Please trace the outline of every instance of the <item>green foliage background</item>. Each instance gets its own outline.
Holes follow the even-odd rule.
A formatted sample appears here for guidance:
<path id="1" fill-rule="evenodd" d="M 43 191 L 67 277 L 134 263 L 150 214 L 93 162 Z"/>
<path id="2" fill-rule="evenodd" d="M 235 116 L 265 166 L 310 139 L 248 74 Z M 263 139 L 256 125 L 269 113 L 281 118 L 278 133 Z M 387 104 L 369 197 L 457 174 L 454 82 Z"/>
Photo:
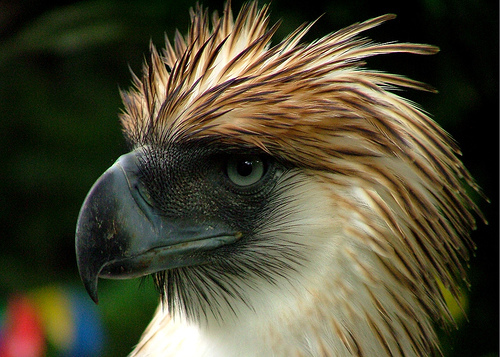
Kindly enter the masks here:
<path id="1" fill-rule="evenodd" d="M 14 292 L 26 292 L 41 286 L 60 284 L 83 289 L 79 281 L 74 254 L 74 229 L 79 209 L 90 186 L 117 157 L 126 151 L 117 117 L 121 107 L 118 89 L 129 87 L 131 77 L 129 67 L 138 74 L 150 40 L 158 46 L 164 45 L 164 32 L 172 38 L 176 27 L 185 33 L 188 25 L 188 9 L 195 1 L 164 0 L 140 1 L 97 0 L 87 1 L 43 1 L 11 0 L 0 2 L 0 178 L 0 223 L 2 234 L 0 241 L 0 302 Z M 489 220 L 489 226 L 480 226 L 473 237 L 478 247 L 475 258 L 471 261 L 468 322 L 463 322 L 460 329 L 443 335 L 446 356 L 498 356 L 498 46 L 498 1 L 466 0 L 373 1 L 369 0 L 309 1 L 293 3 L 283 0 L 273 0 L 271 22 L 283 18 L 283 23 L 276 37 L 280 39 L 300 24 L 320 18 L 308 37 L 309 41 L 357 21 L 387 13 L 396 13 L 399 18 L 370 32 L 369 36 L 379 41 L 410 41 L 436 44 L 442 49 L 438 55 L 429 57 L 397 55 L 369 60 L 370 67 L 403 74 L 431 84 L 439 90 L 439 94 L 409 92 L 404 94 L 422 105 L 460 144 L 464 153 L 463 160 L 491 200 L 491 204 L 477 200 Z M 132 348 L 153 312 L 158 300 L 150 281 L 100 281 L 100 311 L 109 333 L 104 356 L 124 356 Z M 222 10 L 223 1 L 203 1 L 211 10 Z M 242 1 L 233 1 L 233 8 L 238 9 Z"/>

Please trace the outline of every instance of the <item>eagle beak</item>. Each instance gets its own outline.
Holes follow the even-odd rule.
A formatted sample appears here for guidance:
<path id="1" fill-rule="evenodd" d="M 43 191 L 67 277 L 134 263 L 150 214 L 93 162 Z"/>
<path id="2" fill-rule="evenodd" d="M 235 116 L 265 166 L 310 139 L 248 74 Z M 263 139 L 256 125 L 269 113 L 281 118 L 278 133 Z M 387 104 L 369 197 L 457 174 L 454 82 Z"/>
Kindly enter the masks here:
<path id="1" fill-rule="evenodd" d="M 140 170 L 139 165 L 142 150 L 136 150 L 120 157 L 95 183 L 86 197 L 79 214 L 76 231 L 76 254 L 79 273 L 87 291 L 94 302 L 98 302 L 97 287 L 98 277 L 120 279 L 134 278 L 173 268 L 203 264 L 207 262 L 207 255 L 203 253 L 234 242 L 241 238 L 241 234 L 230 229 L 221 222 L 211 222 L 195 223 L 193 219 L 185 219 L 178 217 L 168 217 L 160 214 L 151 203 L 140 181 Z"/>

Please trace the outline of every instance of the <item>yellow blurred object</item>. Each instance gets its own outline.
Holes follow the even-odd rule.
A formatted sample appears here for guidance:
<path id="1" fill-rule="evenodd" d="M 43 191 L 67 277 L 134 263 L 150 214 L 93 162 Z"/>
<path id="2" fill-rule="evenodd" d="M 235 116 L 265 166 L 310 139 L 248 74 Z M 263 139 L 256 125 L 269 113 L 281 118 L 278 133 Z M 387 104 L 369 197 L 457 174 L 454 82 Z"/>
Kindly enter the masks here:
<path id="1" fill-rule="evenodd" d="M 62 288 L 54 286 L 46 286 L 36 290 L 31 294 L 32 298 L 38 309 L 46 334 L 46 338 L 54 344 L 58 349 L 65 350 L 69 350 L 75 338 L 75 333 L 71 305 L 68 295 Z"/>

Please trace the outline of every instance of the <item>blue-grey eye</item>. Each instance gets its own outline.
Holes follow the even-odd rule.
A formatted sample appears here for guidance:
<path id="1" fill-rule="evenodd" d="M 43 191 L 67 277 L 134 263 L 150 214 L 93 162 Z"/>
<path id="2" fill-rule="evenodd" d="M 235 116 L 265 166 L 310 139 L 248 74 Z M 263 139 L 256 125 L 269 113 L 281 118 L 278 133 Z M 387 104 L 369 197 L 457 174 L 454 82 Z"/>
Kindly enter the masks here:
<path id="1" fill-rule="evenodd" d="M 229 159 L 227 165 L 227 175 L 230 181 L 234 184 L 241 187 L 245 187 L 250 186 L 256 183 L 264 176 L 265 170 L 265 166 L 263 160 L 259 156 L 253 155 L 247 156 L 234 156 Z"/>

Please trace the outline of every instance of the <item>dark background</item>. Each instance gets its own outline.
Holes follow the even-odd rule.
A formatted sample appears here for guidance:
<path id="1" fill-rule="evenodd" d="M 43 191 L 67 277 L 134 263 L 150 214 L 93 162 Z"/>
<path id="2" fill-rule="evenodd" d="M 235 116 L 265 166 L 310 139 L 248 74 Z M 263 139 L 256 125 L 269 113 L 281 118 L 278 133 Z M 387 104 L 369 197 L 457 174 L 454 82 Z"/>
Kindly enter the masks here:
<path id="1" fill-rule="evenodd" d="M 131 79 L 129 67 L 138 74 L 150 40 L 160 47 L 164 44 L 164 32 L 172 39 L 175 27 L 186 33 L 188 24 L 188 9 L 195 1 L 50 1 L 0 0 L 0 179 L 0 305 L 13 293 L 26 292 L 48 285 L 58 285 L 81 290 L 74 255 L 74 230 L 79 208 L 90 186 L 126 149 L 117 117 L 121 108 L 119 88 L 128 88 Z M 392 55 L 368 60 L 370 67 L 403 74 L 430 84 L 439 90 L 438 94 L 407 92 L 402 94 L 421 104 L 461 144 L 463 160 L 490 200 L 489 205 L 477 196 L 477 202 L 489 220 L 489 226 L 480 225 L 473 237 L 479 248 L 470 263 L 471 290 L 465 292 L 468 296 L 467 321 L 460 322 L 460 329 L 443 335 L 445 356 L 498 356 L 498 122 L 498 1 L 449 0 L 391 1 L 354 0 L 289 2 L 285 0 L 273 0 L 271 23 L 283 18 L 283 23 L 276 37 L 277 41 L 302 23 L 320 18 L 308 37 L 309 41 L 355 22 L 387 13 L 397 13 L 397 19 L 369 32 L 369 36 L 379 41 L 409 41 L 434 44 L 442 49 L 436 56 Z M 151 316 L 157 301 L 151 281 L 100 281 L 99 313 L 107 328 L 106 356 L 123 356 L 132 348 Z M 213 10 L 222 11 L 223 2 L 214 0 L 201 2 Z M 232 1 L 235 11 L 241 7 L 241 1 Z"/>

